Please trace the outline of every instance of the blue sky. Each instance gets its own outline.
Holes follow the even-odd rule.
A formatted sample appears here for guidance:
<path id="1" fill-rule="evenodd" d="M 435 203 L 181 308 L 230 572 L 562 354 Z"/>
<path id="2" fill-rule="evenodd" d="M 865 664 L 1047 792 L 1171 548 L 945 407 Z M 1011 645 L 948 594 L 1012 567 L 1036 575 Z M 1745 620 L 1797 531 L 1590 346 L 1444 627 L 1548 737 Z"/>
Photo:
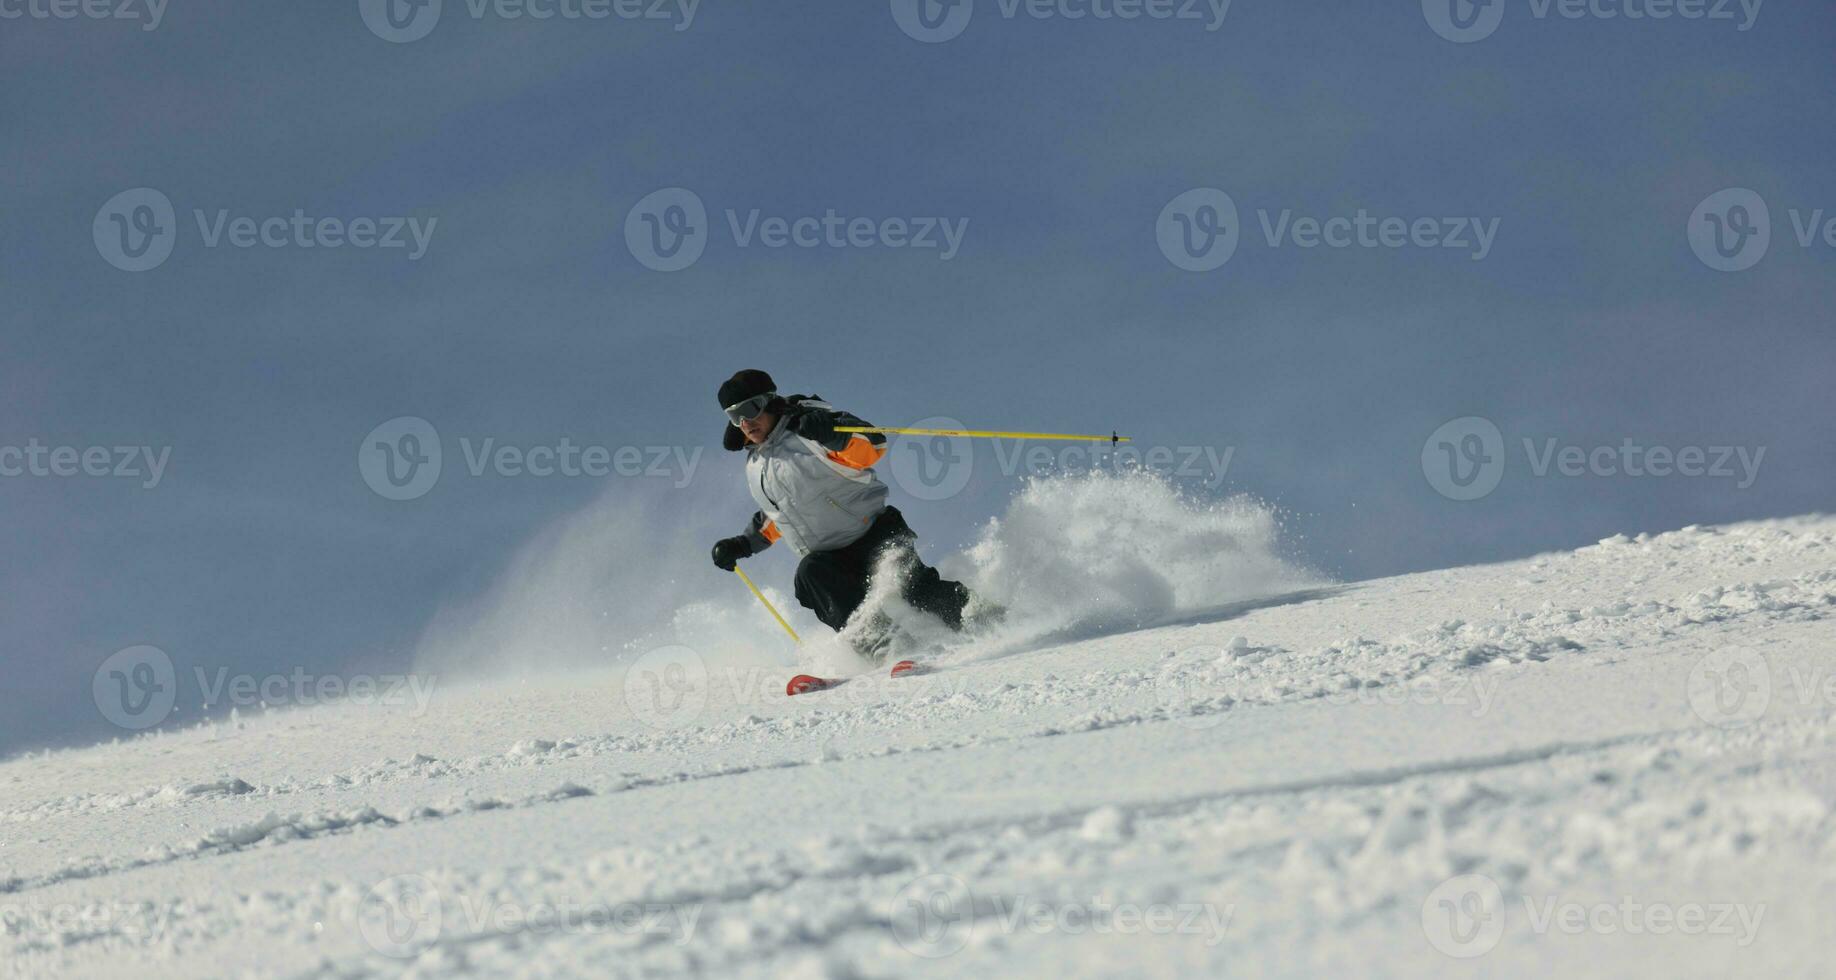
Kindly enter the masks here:
<path id="1" fill-rule="evenodd" d="M 1220 493 L 1250 493 L 1283 507 L 1296 551 L 1333 576 L 1356 578 L 1514 557 L 1626 533 L 1830 508 L 1836 246 L 1793 225 L 1836 214 L 1828 104 L 1836 13 L 1815 3 L 1726 9 L 1733 19 L 1568 18 L 1525 0 L 1504 3 L 1495 33 L 1467 44 L 1443 39 L 1420 4 L 1310 5 L 1236 0 L 1215 32 L 1199 21 L 1038 18 L 979 0 L 961 36 L 926 44 L 904 34 L 887 3 L 764 7 L 705 0 L 685 22 L 512 18 L 447 0 L 431 34 L 404 44 L 379 38 L 354 2 L 285 5 L 171 0 L 158 21 L 59 19 L 9 1 L 0 29 L 0 259 L 0 447 L 166 447 L 159 485 L 115 477 L 0 476 L 2 752 L 118 735 L 95 710 L 90 680 L 111 652 L 146 642 L 178 661 L 253 672 L 403 669 L 433 610 L 485 588 L 533 534 L 607 493 L 654 494 L 656 478 L 469 477 L 458 439 L 704 450 L 692 485 L 664 496 L 658 519 L 719 536 L 749 513 L 732 459 L 719 451 L 714 387 L 737 367 L 756 366 L 886 425 L 945 415 L 978 427 L 1127 432 L 1143 445 L 1231 450 Z M 1536 474 L 1524 444 L 1765 450 L 1753 478 Z M 728 224 L 773 216 L 966 220 L 959 249 L 740 245 Z M 431 230 L 424 256 L 389 248 L 210 245 L 198 222 L 295 215 L 413 221 Z M 1349 217 L 1495 221 L 1490 248 L 1271 246 L 1263 220 Z M 356 454 L 366 432 L 401 415 L 431 421 L 445 448 L 442 480 L 415 500 L 387 500 L 366 485 Z M 1508 458 L 1497 489 L 1474 501 L 1444 497 L 1424 475 L 1423 446 L 1439 425 L 1469 415 L 1495 424 Z M 705 252 L 680 272 L 654 272 L 626 245 L 626 217 L 647 194 L 688 188 L 707 208 Z M 1208 272 L 1179 269 L 1156 242 L 1163 207 L 1192 188 L 1222 189 L 1238 209 L 1238 249 Z M 1751 268 L 1717 272 L 1691 250 L 1691 213 L 1723 187 L 1749 189 L 1768 205 L 1771 244 Z M 115 268 L 97 243 L 105 201 L 146 186 L 172 202 L 171 257 L 143 273 Z M 894 497 L 938 549 L 962 544 L 1015 487 L 985 445 L 966 489 L 943 501 Z M 726 588 L 711 569 L 682 592 Z"/>

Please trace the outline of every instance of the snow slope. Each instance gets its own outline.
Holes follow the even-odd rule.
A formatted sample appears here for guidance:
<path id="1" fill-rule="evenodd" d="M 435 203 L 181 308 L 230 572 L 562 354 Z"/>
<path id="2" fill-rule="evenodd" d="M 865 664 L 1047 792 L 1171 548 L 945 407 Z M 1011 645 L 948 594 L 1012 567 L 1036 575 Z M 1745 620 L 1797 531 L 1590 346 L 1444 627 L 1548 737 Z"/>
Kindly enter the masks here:
<path id="1" fill-rule="evenodd" d="M 1312 585 L 1195 612 L 1183 598 L 1151 629 L 1090 623 L 955 651 L 942 671 L 895 681 L 864 676 L 830 692 L 785 699 L 781 663 L 703 659 L 692 647 L 663 645 L 619 669 L 439 690 L 425 710 L 336 704 L 0 764 L 0 964 L 15 975 L 398 975 L 1045 976 L 1232 975 L 1827 974 L 1827 925 L 1836 909 L 1836 519 L 1815 517 L 1683 530 L 1501 564 L 1344 585 Z"/>

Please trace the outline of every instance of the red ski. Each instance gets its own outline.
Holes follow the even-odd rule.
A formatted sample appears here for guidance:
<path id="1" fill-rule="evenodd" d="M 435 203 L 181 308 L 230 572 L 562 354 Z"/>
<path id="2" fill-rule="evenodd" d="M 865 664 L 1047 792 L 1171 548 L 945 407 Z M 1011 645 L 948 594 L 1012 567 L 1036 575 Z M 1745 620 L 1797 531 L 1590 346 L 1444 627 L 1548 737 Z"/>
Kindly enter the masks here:
<path id="1" fill-rule="evenodd" d="M 791 696 L 825 690 L 846 682 L 846 678 L 835 679 L 823 678 L 807 674 L 799 674 L 790 679 L 786 688 L 786 695 Z M 922 672 L 914 661 L 904 659 L 894 664 L 889 673 L 889 677 L 900 677 Z"/>
<path id="2" fill-rule="evenodd" d="M 839 680 L 831 680 L 807 674 L 799 674 L 790 679 L 786 688 L 787 697 L 826 689 L 843 682 Z"/>

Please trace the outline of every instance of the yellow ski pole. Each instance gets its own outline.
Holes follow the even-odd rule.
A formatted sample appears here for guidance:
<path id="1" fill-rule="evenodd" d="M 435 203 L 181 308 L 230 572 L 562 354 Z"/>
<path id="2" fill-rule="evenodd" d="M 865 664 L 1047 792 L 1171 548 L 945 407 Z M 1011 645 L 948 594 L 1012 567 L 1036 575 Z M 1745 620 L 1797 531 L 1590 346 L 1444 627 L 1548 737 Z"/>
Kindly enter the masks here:
<path id="1" fill-rule="evenodd" d="M 796 643 L 801 644 L 800 637 L 744 572 L 735 565 L 734 571 L 758 600 L 771 614 Z"/>
<path id="2" fill-rule="evenodd" d="M 955 437 L 1091 441 L 1129 442 L 1129 437 L 1121 437 L 1113 432 L 1110 436 L 1078 434 L 916 428 L 863 426 L 837 426 L 834 431 L 842 433 L 873 433 Z"/>

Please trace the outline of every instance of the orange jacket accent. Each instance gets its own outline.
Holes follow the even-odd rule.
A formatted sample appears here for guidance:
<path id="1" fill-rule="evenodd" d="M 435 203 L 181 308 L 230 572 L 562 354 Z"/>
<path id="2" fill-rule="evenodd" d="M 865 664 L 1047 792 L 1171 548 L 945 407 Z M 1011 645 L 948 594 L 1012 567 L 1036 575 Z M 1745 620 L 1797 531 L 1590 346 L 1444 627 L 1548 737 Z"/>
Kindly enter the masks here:
<path id="1" fill-rule="evenodd" d="M 886 444 L 875 444 L 860 434 L 855 434 L 844 449 L 840 451 L 831 451 L 827 453 L 828 459 L 854 469 L 864 470 L 874 466 L 886 453 Z"/>

